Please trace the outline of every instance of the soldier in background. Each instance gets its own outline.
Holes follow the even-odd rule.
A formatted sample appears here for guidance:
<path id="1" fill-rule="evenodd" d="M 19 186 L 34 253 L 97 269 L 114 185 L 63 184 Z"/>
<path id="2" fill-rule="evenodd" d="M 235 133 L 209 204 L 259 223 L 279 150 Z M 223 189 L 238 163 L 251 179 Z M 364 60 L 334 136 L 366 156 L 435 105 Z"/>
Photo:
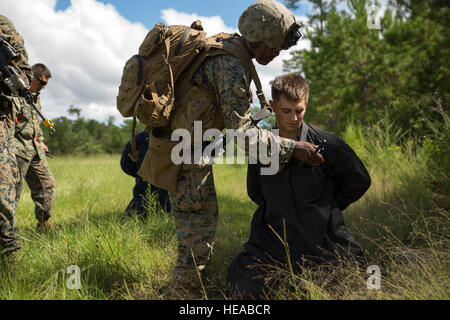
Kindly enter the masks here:
<path id="1" fill-rule="evenodd" d="M 5 83 L 2 75 L 0 75 L 0 257 L 1 263 L 11 267 L 15 265 L 17 250 L 21 248 L 21 244 L 18 238 L 15 216 L 16 202 L 16 184 L 19 178 L 19 174 L 14 149 L 14 143 L 15 119 L 18 112 L 21 108 L 17 95 L 14 95 Z M 28 63 L 28 56 L 24 46 L 24 41 L 22 37 L 16 30 L 12 22 L 4 16 L 0 15 L 0 36 L 4 38 L 20 55 L 16 63 L 24 75 L 23 79 L 27 85 L 31 82 L 31 69 Z"/>
<path id="2" fill-rule="evenodd" d="M 49 169 L 45 154 L 49 148 L 45 145 L 42 130 L 40 126 L 40 117 L 34 109 L 29 107 L 24 98 L 19 98 L 23 104 L 22 112 L 17 115 L 16 122 L 16 129 L 14 139 L 16 151 L 15 150 L 20 176 L 20 180 L 17 185 L 16 196 L 18 204 L 23 188 L 23 181 L 26 181 L 30 189 L 32 198 L 35 204 L 35 216 L 38 221 L 37 226 L 37 232 L 51 231 L 51 226 L 50 219 L 55 197 L 55 180 Z M 51 77 L 51 71 L 43 64 L 39 63 L 32 66 L 32 81 L 30 86 L 30 90 L 34 95 L 36 106 L 41 109 L 39 94 L 45 87 Z"/>
<path id="3" fill-rule="evenodd" d="M 145 219 L 147 216 L 147 211 L 145 207 L 145 199 L 149 184 L 140 177 L 137 173 L 143 161 L 149 146 L 149 134 L 145 131 L 144 131 L 136 135 L 136 148 L 139 152 L 138 161 L 134 162 L 129 156 L 132 151 L 131 141 L 127 143 L 122 153 L 120 164 L 123 171 L 127 174 L 135 178 L 135 185 L 133 189 L 133 198 L 125 210 L 125 216 L 131 216 L 135 213 L 140 218 Z M 166 212 L 170 212 L 171 209 L 167 191 L 152 185 L 150 185 L 150 193 L 155 194 L 160 205 Z"/>

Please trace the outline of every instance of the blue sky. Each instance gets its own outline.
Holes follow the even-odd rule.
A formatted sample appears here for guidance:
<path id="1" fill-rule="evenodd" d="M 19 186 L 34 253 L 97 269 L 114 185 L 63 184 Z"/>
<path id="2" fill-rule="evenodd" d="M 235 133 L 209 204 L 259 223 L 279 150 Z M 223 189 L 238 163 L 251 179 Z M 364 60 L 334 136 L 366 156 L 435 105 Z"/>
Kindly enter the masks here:
<path id="1" fill-rule="evenodd" d="M 111 4 L 119 11 L 121 15 L 133 22 L 140 22 L 150 29 L 156 23 L 161 21 L 161 10 L 170 8 L 187 13 L 195 13 L 201 16 L 221 16 L 226 25 L 236 28 L 240 14 L 255 0 L 165 0 L 161 1 L 151 0 L 96 0 L 106 4 Z M 306 15 L 310 5 L 305 2 L 300 2 L 298 10 L 291 10 L 297 16 Z M 65 10 L 70 4 L 70 0 L 57 0 L 56 10 Z"/>

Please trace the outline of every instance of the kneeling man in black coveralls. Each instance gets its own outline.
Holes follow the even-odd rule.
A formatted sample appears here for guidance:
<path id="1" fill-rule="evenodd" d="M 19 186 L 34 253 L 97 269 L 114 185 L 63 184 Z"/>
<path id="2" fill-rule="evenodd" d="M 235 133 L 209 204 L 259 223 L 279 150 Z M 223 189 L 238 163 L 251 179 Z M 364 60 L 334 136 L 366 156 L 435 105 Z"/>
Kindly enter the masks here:
<path id="1" fill-rule="evenodd" d="M 262 299 L 268 291 L 264 278 L 268 265 L 280 264 L 286 265 L 287 257 L 284 245 L 273 231 L 288 243 L 292 265 L 295 272 L 301 272 L 302 268 L 313 267 L 322 264 L 332 264 L 343 258 L 350 257 L 356 260 L 362 260 L 363 249 L 346 228 L 341 211 L 360 198 L 368 189 L 371 183 L 370 177 L 365 167 L 353 150 L 343 141 L 334 135 L 303 121 L 308 101 L 309 87 L 305 80 L 297 74 L 288 74 L 276 78 L 272 86 L 272 99 L 270 103 L 275 113 L 280 137 L 313 143 L 326 161 L 322 164 L 313 167 L 294 158 L 275 175 L 260 175 L 261 164 L 249 164 L 247 176 L 247 188 L 249 197 L 259 206 L 252 219 L 250 237 L 244 248 L 244 252 L 240 253 L 231 264 L 228 271 L 227 280 L 232 289 L 237 290 L 244 299 Z"/>
<path id="2" fill-rule="evenodd" d="M 133 191 L 133 198 L 126 209 L 125 215 L 130 216 L 135 213 L 141 218 L 145 219 L 147 215 L 147 211 L 145 207 L 145 198 L 149 184 L 140 177 L 137 173 L 143 161 L 149 145 L 149 134 L 145 131 L 144 131 L 136 135 L 136 148 L 139 152 L 138 161 L 134 162 L 129 156 L 132 152 L 131 142 L 128 142 L 122 153 L 120 164 L 123 171 L 129 175 L 135 177 L 135 185 Z M 150 192 L 155 195 L 163 209 L 167 212 L 171 212 L 170 202 L 168 196 L 168 192 L 150 184 Z"/>

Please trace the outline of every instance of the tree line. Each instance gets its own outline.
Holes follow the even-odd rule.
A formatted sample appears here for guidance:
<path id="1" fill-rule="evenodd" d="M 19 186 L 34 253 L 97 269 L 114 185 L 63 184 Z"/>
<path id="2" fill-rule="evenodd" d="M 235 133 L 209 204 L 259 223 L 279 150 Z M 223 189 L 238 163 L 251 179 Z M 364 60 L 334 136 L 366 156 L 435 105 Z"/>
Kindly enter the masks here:
<path id="1" fill-rule="evenodd" d="M 85 154 L 108 153 L 108 154 L 121 153 L 126 143 L 130 140 L 132 129 L 132 120 L 126 120 L 120 125 L 114 123 L 114 118 L 110 117 L 107 121 L 102 122 L 92 119 L 87 119 L 81 116 L 81 109 L 71 106 L 67 109 L 69 114 L 77 117 L 73 120 L 63 116 L 53 120 L 55 126 L 56 132 L 52 135 L 49 130 L 43 129 L 46 144 L 49 148 L 51 154 L 62 155 Z M 137 121 L 136 134 L 144 129 L 143 125 Z"/>

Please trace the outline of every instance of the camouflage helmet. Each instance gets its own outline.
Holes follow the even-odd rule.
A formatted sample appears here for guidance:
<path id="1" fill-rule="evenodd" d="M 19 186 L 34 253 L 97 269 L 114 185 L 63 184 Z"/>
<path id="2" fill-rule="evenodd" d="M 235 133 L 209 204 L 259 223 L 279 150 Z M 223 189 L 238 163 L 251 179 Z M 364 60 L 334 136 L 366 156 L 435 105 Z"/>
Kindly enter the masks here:
<path id="1" fill-rule="evenodd" d="M 276 49 L 286 49 L 295 44 L 301 37 L 299 30 L 301 26 L 297 24 L 294 15 L 284 5 L 277 1 L 273 0 L 259 0 L 248 7 L 242 14 L 239 19 L 238 27 L 240 32 L 245 39 L 250 42 L 256 42 L 263 41 L 270 47 Z"/>

